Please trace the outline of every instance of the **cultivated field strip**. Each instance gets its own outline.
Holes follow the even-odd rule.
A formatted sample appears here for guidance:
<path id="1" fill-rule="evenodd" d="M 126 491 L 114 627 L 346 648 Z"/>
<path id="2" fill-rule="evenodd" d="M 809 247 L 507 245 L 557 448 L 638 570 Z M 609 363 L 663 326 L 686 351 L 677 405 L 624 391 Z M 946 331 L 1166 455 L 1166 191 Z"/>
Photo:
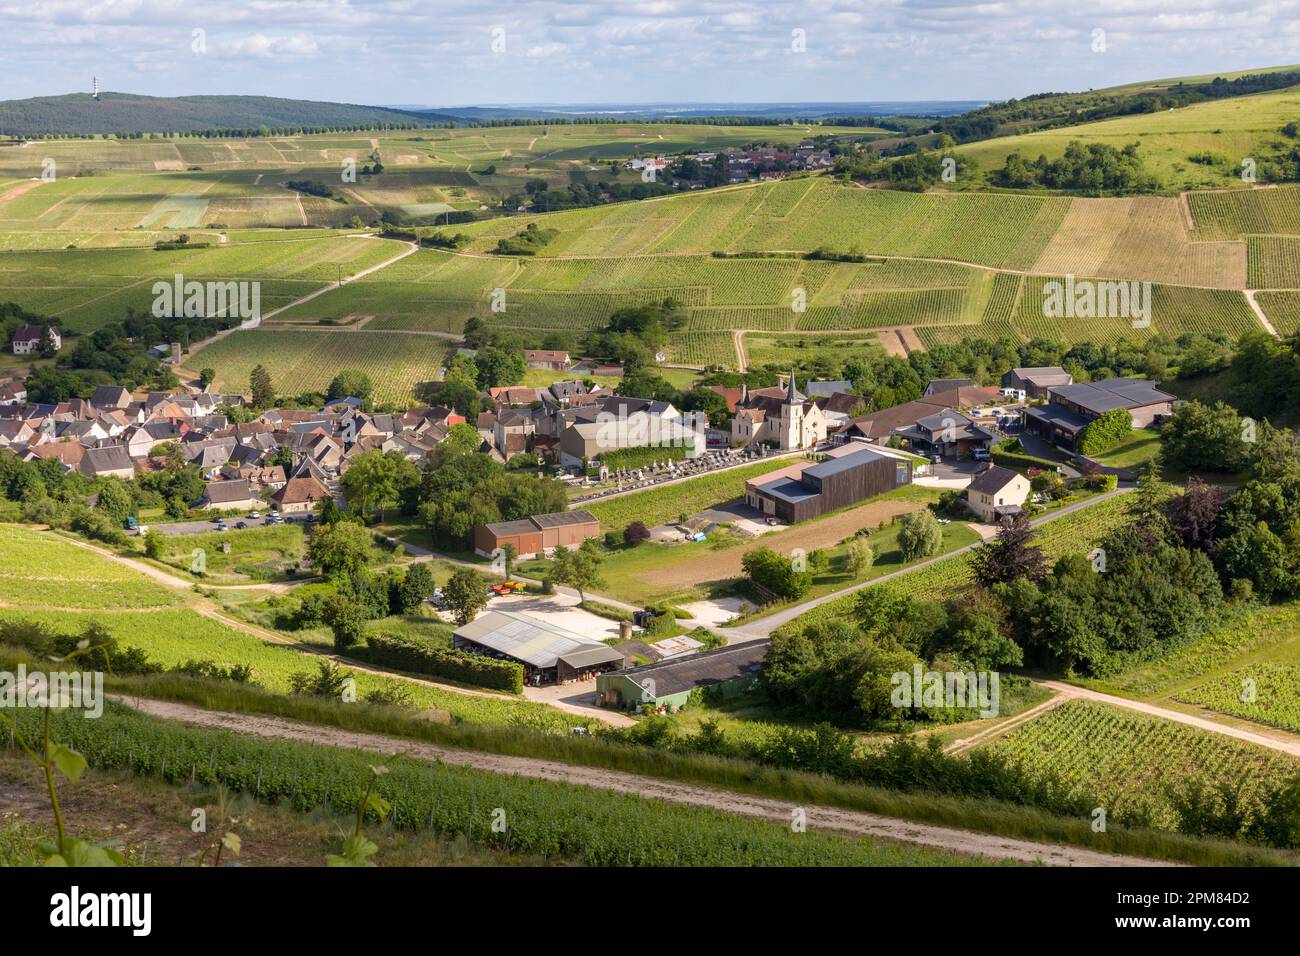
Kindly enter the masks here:
<path id="1" fill-rule="evenodd" d="M 1022 764 L 1032 774 L 1055 773 L 1079 793 L 1097 796 L 1109 815 L 1172 830 L 1178 824 L 1168 793 L 1195 776 L 1211 784 L 1240 785 L 1248 805 L 1300 771 L 1300 759 L 1176 723 L 1089 701 L 1068 701 L 1019 726 L 987 748 Z"/>
<path id="2" fill-rule="evenodd" d="M 1187 197 L 1196 225 L 1196 237 L 1201 240 L 1238 239 L 1251 234 L 1277 234 L 1300 235 L 1300 186 L 1279 186 L 1244 190 L 1191 192 Z"/>

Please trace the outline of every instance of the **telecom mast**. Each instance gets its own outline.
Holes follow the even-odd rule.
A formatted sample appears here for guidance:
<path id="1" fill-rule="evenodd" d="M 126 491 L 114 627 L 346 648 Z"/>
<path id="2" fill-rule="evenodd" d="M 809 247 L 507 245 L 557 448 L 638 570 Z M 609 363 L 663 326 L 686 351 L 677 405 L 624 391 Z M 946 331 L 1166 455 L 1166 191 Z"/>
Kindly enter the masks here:
<path id="1" fill-rule="evenodd" d="M 93 87 L 92 98 L 98 101 L 100 97 L 98 84 L 97 77 L 92 78 Z"/>

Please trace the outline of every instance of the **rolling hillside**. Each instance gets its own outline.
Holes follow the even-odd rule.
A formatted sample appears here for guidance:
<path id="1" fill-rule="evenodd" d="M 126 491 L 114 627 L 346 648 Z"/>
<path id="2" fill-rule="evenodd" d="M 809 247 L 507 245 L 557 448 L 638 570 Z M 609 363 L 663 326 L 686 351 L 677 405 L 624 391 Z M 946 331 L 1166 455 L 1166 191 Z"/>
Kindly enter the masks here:
<path id="1" fill-rule="evenodd" d="M 78 135 L 225 130 L 289 129 L 353 127 L 414 126 L 447 121 L 453 118 L 432 112 L 418 115 L 402 111 L 359 105 L 254 96 L 188 96 L 169 98 L 143 96 L 125 93 L 103 92 L 98 100 L 86 93 L 0 101 L 0 134 L 26 136 L 54 133 Z"/>

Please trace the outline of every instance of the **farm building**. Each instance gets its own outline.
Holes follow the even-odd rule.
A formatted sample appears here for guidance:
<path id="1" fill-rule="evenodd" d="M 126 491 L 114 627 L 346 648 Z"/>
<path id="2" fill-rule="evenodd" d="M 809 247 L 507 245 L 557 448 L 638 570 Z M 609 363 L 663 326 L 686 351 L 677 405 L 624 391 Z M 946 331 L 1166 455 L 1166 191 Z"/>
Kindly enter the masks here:
<path id="1" fill-rule="evenodd" d="M 747 688 L 757 677 L 769 646 L 769 641 L 761 640 L 739 644 L 639 667 L 622 669 L 599 675 L 597 679 L 597 703 L 603 706 L 631 709 L 646 704 L 669 707 L 680 707 L 686 705 L 693 690 L 715 688 L 724 697 L 734 696 Z"/>
<path id="2" fill-rule="evenodd" d="M 12 340 L 12 350 L 14 355 L 29 354 L 41 351 L 46 338 L 48 328 L 49 343 L 55 352 L 61 349 L 61 336 L 59 330 L 54 326 L 44 327 L 37 325 L 22 325 L 15 331 Z"/>
<path id="3" fill-rule="evenodd" d="M 1153 382 L 1144 379 L 1116 378 L 1090 383 L 1082 383 L 1050 388 L 1048 404 L 1027 408 L 1024 413 L 1024 426 L 1026 431 L 1063 447 L 1076 450 L 1079 437 L 1085 428 L 1107 411 L 1119 408 L 1129 410 L 1134 428 L 1144 428 L 1158 423 L 1172 412 L 1174 397 L 1158 390 Z"/>
<path id="4" fill-rule="evenodd" d="M 791 524 L 811 519 L 860 502 L 912 481 L 913 458 L 888 450 L 855 443 L 836 450 L 836 454 L 812 465 L 800 464 L 746 482 L 745 502 L 757 510 Z"/>
<path id="5" fill-rule="evenodd" d="M 613 648 L 551 624 L 539 618 L 510 612 L 488 611 L 453 632 L 454 646 L 461 650 L 519 662 L 525 668 L 525 682 L 535 685 L 583 680 L 620 666 L 624 660 L 623 655 Z"/>
<path id="6" fill-rule="evenodd" d="M 1046 398 L 1050 388 L 1072 385 L 1073 377 L 1061 367 L 1021 367 L 1011 369 L 1002 376 L 1001 387 L 1024 391 L 1028 398 Z"/>
<path id="7" fill-rule="evenodd" d="M 490 557 L 497 550 L 509 544 L 514 546 L 518 558 L 525 559 L 550 552 L 557 546 L 574 547 L 586 540 L 600 535 L 600 523 L 588 510 L 573 511 L 530 516 L 523 519 L 476 526 L 474 533 L 475 551 L 481 555 Z"/>

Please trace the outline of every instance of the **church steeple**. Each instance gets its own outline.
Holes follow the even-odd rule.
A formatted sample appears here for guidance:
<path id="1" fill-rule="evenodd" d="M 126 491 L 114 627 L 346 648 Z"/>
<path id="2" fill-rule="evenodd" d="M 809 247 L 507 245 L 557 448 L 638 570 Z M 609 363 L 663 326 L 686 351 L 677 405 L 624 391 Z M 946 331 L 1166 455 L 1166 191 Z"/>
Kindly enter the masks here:
<path id="1" fill-rule="evenodd" d="M 795 385 L 795 369 L 792 367 L 788 383 L 786 402 L 787 405 L 793 405 L 801 403 Z"/>

